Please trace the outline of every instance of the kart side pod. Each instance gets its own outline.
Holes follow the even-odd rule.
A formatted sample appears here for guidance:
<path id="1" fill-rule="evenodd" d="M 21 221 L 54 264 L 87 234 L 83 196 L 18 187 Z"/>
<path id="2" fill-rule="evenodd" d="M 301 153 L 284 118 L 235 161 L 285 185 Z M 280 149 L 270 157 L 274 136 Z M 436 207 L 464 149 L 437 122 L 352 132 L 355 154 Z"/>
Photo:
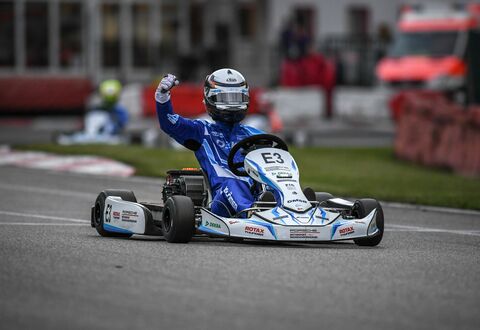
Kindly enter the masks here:
<path id="1" fill-rule="evenodd" d="M 160 236 L 162 233 L 158 226 L 154 225 L 154 221 L 151 211 L 141 204 L 134 202 L 124 200 L 120 197 L 116 196 L 107 196 L 103 204 L 103 208 L 97 203 L 92 207 L 91 216 L 91 225 L 96 228 L 100 225 L 105 232 L 129 235 L 137 234 Z M 95 209 L 100 207 L 102 209 Z"/>

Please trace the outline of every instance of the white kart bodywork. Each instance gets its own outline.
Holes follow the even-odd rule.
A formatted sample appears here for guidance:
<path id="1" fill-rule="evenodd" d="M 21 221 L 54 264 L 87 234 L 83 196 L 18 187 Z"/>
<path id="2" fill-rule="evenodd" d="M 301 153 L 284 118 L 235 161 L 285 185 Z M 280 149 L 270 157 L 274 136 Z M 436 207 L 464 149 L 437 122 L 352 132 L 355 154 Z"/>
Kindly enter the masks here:
<path id="1" fill-rule="evenodd" d="M 308 201 L 300 187 L 298 167 L 290 154 L 286 151 L 274 148 L 262 148 L 248 153 L 244 161 L 244 167 L 249 176 L 260 183 L 264 184 L 277 191 L 281 199 L 279 205 L 266 210 L 258 211 L 251 211 L 247 218 L 225 218 L 214 214 L 205 208 L 201 209 L 201 224 L 198 229 L 207 234 L 222 236 L 256 239 L 287 241 L 325 241 L 351 239 L 375 235 L 378 230 L 375 223 L 376 209 L 362 219 L 349 219 L 343 218 L 341 212 L 325 209 Z M 331 202 L 346 207 L 352 207 L 353 203 L 337 198 Z"/>
<path id="2" fill-rule="evenodd" d="M 360 238 L 376 235 L 379 231 L 376 224 L 376 209 L 361 219 L 346 216 L 340 209 L 348 209 L 354 206 L 352 202 L 339 198 L 330 199 L 329 202 L 341 208 L 324 208 L 318 203 L 308 201 L 300 187 L 298 167 L 289 152 L 275 148 L 263 148 L 249 152 L 244 161 L 244 167 L 249 176 L 260 183 L 266 185 L 277 192 L 281 200 L 278 206 L 273 203 L 271 207 L 254 208 L 245 211 L 244 217 L 221 217 L 211 212 L 208 208 L 202 207 L 197 222 L 197 231 L 212 236 L 243 238 L 261 240 L 284 241 L 330 241 Z M 104 212 L 105 216 L 104 229 L 109 231 L 132 234 L 145 234 L 146 228 L 145 208 L 142 204 L 125 201 L 118 197 L 111 196 L 106 199 Z"/>
<path id="3" fill-rule="evenodd" d="M 105 214 L 103 226 L 105 230 L 112 232 L 131 234 L 145 234 L 146 228 L 146 223 L 145 208 L 142 204 L 122 200 L 121 197 L 113 196 L 108 196 L 105 201 L 104 216 Z"/>

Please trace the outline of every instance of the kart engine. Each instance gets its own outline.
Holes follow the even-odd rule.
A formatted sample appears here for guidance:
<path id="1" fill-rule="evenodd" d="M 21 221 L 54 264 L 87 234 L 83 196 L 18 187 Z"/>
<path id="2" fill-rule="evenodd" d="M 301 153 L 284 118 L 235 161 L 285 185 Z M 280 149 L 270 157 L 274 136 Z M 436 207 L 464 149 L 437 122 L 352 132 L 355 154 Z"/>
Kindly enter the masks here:
<path id="1" fill-rule="evenodd" d="M 167 172 L 166 183 L 163 185 L 162 196 L 164 204 L 170 196 L 177 195 L 183 195 L 191 198 L 195 206 L 204 206 L 208 195 L 204 181 L 203 171 L 195 169 L 193 170 L 171 170 Z"/>

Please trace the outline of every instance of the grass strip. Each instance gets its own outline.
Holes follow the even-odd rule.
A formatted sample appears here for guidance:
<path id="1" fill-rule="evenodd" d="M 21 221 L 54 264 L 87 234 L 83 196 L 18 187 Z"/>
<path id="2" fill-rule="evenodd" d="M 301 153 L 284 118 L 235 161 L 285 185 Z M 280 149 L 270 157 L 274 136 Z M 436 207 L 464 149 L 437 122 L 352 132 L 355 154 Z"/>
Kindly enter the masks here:
<path id="1" fill-rule="evenodd" d="M 291 152 L 299 167 L 302 186 L 310 186 L 317 191 L 326 191 L 338 196 L 368 197 L 389 201 L 480 210 L 480 179 L 463 177 L 446 171 L 428 168 L 401 161 L 395 158 L 392 148 L 342 148 L 314 147 L 310 148 L 292 148 Z M 16 149 L 44 151 L 58 154 L 81 155 L 94 155 L 106 157 L 120 161 L 135 167 L 138 175 L 144 176 L 163 177 L 168 169 L 199 166 L 192 152 L 167 149 L 159 149 L 136 146 L 83 145 L 75 146 L 61 146 L 49 144 L 18 146 Z"/>

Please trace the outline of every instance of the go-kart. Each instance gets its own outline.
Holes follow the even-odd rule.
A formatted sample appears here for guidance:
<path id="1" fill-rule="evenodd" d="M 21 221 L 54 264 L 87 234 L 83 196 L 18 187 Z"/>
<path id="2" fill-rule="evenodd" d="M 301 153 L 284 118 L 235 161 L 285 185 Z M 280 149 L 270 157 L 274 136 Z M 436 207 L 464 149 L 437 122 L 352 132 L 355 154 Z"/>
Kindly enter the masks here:
<path id="1" fill-rule="evenodd" d="M 114 237 L 129 237 L 134 234 L 163 236 L 170 243 L 187 243 L 195 236 L 223 237 L 236 241 L 245 239 L 290 242 L 316 242 L 352 240 L 359 246 L 377 246 L 382 239 L 384 228 L 384 218 L 381 205 L 374 199 L 360 199 L 354 202 L 339 198 L 334 198 L 330 193 L 316 192 L 309 188 L 302 190 L 299 183 L 299 173 L 298 168 L 284 141 L 273 135 L 261 134 L 248 137 L 233 146 L 228 157 L 228 166 L 233 175 L 250 177 L 259 188 L 262 194 L 251 207 L 229 217 L 223 217 L 213 213 L 210 208 L 212 196 L 208 181 L 203 172 L 199 170 L 173 170 L 168 172 L 162 193 L 163 203 L 138 203 L 133 192 L 126 190 L 105 190 L 99 194 L 91 211 L 91 224 L 101 236 Z"/>
<path id="2" fill-rule="evenodd" d="M 84 130 L 70 134 L 62 133 L 54 137 L 56 143 L 63 145 L 86 144 L 110 144 L 115 145 L 127 143 L 128 139 L 122 135 L 113 133 L 114 125 L 112 121 L 111 115 L 108 111 L 102 110 L 95 110 L 87 113 L 84 122 Z"/>

